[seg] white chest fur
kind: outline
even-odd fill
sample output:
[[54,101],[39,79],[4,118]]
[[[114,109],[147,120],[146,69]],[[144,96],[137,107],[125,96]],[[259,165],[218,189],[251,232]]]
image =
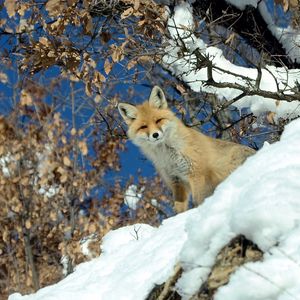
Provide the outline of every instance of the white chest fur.
[[191,164],[190,160],[186,157],[177,149],[164,143],[155,145],[151,146],[146,149],[143,149],[147,157],[152,160],[154,164],[158,171],[162,173],[166,176],[172,179],[175,178],[179,178],[187,182],[187,177],[189,173],[191,168]]

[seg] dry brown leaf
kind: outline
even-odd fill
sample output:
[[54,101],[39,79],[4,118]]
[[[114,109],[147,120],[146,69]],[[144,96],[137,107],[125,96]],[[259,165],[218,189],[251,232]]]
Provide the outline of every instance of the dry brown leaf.
[[5,229],[2,235],[2,238],[4,242],[8,242],[9,240],[9,233],[7,229]]
[[67,139],[64,135],[63,137],[62,135],[61,140],[63,144],[67,144]]
[[78,75],[72,75],[74,74],[70,75],[70,80],[74,82],[78,82],[81,80],[79,78],[81,77]]
[[143,63],[147,63],[151,62],[152,58],[149,56],[142,55],[142,57],[141,55],[138,59],[138,62]]
[[20,3],[20,8],[18,9],[18,13],[20,16],[24,16],[27,9],[28,9],[29,5],[24,3],[22,3],[21,5]]
[[112,57],[113,62],[117,62],[121,61],[124,57],[123,51],[123,47],[121,46],[117,47],[115,47],[113,52]]
[[183,85],[179,84],[176,84],[176,88],[181,94],[185,94],[186,92],[186,90]]
[[51,211],[50,214],[50,219],[55,222],[56,220],[57,222],[57,213],[55,211]]
[[40,44],[41,44],[45,46],[49,46],[49,40],[48,39],[44,37],[40,37],[39,40]]
[[280,5],[284,8],[283,9],[285,13],[288,9],[289,7],[289,0],[275,0],[275,3]]
[[61,183],[63,183],[67,182],[68,178],[68,175],[66,173],[62,175],[61,174],[60,178],[59,178]]
[[78,144],[78,146],[82,154],[83,155],[87,155],[88,151],[87,145],[85,141],[79,141]]
[[283,2],[283,8],[284,12],[287,12],[289,8],[289,1],[287,0],[282,0]]
[[134,0],[134,10],[138,10],[140,6],[140,0]]
[[108,60],[110,59],[106,59],[104,65],[104,70],[107,75],[111,72],[113,64]]
[[33,100],[32,97],[27,91],[23,90],[21,92],[20,100],[20,104],[23,106],[27,105],[31,105],[33,104]]
[[102,32],[100,35],[100,39],[102,43],[106,44],[111,38],[111,34],[108,32]]
[[90,97],[92,95],[91,82],[86,82],[85,87],[85,91],[86,95]]
[[29,177],[22,177],[21,181],[20,179],[20,184],[24,186],[27,186],[29,183]]
[[235,37],[235,33],[231,33],[227,39],[226,38],[225,44],[232,44],[233,40],[234,42]]
[[129,8],[122,13],[121,15],[121,19],[124,19],[132,15],[134,11],[133,7],[131,7]]
[[84,25],[84,30],[86,34],[90,34],[92,33],[93,25],[92,19],[90,15],[88,14],[87,14],[84,19],[85,27]]
[[96,70],[94,74],[94,78],[93,82],[98,85],[98,83],[101,83],[106,81],[106,79],[104,75],[97,71]]
[[57,168],[57,172],[63,175],[64,174],[66,173],[66,170],[60,166],[60,167]]
[[297,0],[289,0],[289,3],[290,7],[295,8],[297,8],[299,5],[299,1]]
[[129,70],[133,68],[137,63],[138,62],[134,59],[130,61],[129,61],[127,65],[127,69]]
[[26,286],[30,287],[32,284],[32,278],[28,276],[26,278]]
[[272,112],[269,112],[266,117],[267,121],[271,124],[275,124],[275,119],[276,113]]
[[17,8],[17,1],[15,0],[5,0],[4,3],[5,8],[6,6],[7,13],[9,17],[13,17],[15,15]]
[[48,0],[45,7],[47,11],[48,11],[50,15],[56,15],[56,14],[59,9],[60,3],[61,5],[60,0]]
[[72,128],[71,130],[71,134],[72,136],[76,135],[77,131],[75,128]]
[[54,136],[53,132],[50,130],[49,129],[47,136],[48,134],[48,138],[51,140],[53,140]]
[[26,220],[25,225],[26,229],[30,229],[32,226],[32,225],[30,220]]
[[8,82],[8,76],[4,73],[0,72],[0,82],[1,82],[5,84]]
[[102,98],[99,94],[95,96],[97,97],[94,98],[95,103],[101,103],[103,99]]
[[93,223],[91,224],[89,224],[88,228],[89,234],[95,233],[97,228],[95,224]]
[[63,159],[63,161],[64,165],[65,165],[69,167],[71,166],[71,162],[68,156],[64,156]]
[[3,27],[7,22],[7,20],[3,19],[1,20],[0,21],[0,27]]

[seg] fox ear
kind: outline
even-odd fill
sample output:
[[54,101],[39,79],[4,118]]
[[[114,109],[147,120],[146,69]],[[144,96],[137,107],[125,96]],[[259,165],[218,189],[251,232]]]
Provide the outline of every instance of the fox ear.
[[149,104],[154,107],[160,109],[166,109],[168,105],[166,100],[165,95],[162,89],[158,86],[154,86],[151,92],[149,99]]
[[137,110],[135,106],[127,103],[120,103],[119,102],[118,107],[119,112],[126,123],[129,124],[135,119],[136,119],[137,114]]

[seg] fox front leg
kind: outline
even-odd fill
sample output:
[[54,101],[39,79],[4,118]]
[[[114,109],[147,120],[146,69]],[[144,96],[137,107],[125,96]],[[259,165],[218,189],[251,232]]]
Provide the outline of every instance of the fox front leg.
[[199,177],[191,177],[190,180],[191,191],[192,193],[193,204],[196,206],[200,205],[204,200],[206,198],[212,194],[214,190],[214,188],[210,181],[206,178],[203,176]]
[[188,208],[189,192],[188,188],[184,183],[179,181],[180,180],[174,180],[172,184],[172,190],[173,194],[174,206],[176,213],[180,213],[186,211]]

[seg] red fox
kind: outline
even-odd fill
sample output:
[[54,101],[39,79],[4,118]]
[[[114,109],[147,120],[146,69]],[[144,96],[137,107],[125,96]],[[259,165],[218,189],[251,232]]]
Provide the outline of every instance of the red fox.
[[204,199],[212,194],[217,185],[221,182],[234,170],[245,161],[247,157],[255,153],[255,150],[239,144],[209,137],[192,128],[187,127],[174,114],[168,107],[166,99],[163,90],[156,85],[152,90],[148,101],[136,106],[126,103],[119,103],[118,108],[121,115],[127,124],[128,128],[127,134],[133,143],[140,147],[142,151],[154,164],[157,170],[173,194],[174,205],[177,213],[182,212],[188,209],[188,203],[189,195],[192,194],[193,203],[196,205],[200,204]]

